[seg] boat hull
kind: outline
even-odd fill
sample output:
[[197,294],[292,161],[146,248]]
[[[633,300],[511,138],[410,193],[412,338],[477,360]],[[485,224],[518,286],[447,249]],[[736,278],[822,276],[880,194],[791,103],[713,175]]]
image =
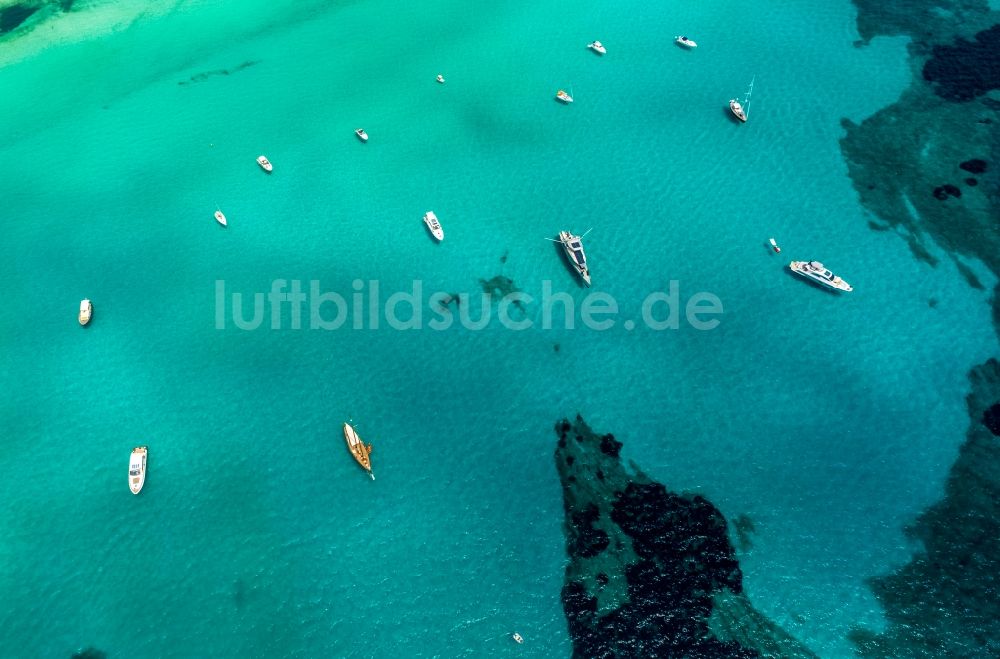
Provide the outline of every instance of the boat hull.
[[88,298],[82,301],[78,316],[78,321],[81,326],[85,326],[90,322],[92,315],[92,304]]
[[437,241],[442,241],[444,238],[444,233],[439,221],[433,212],[429,212],[424,215],[423,220],[431,234]]
[[697,47],[697,43],[692,40],[681,37],[675,37],[675,43],[683,47],[692,49]]
[[262,155],[257,158],[257,163],[265,172],[270,173],[273,171],[273,166],[266,157]]
[[218,223],[223,226],[227,226],[227,220],[225,216],[221,211],[217,211],[214,216]]
[[133,449],[130,457],[129,476],[129,487],[133,494],[138,494],[143,489],[146,472],[146,466],[148,450],[144,445]]
[[372,473],[370,458],[371,446],[365,446],[353,427],[348,423],[344,423],[344,435],[348,450],[362,468],[371,474]]
[[359,129],[359,130],[355,131],[355,133],[359,140],[363,142],[367,142],[369,138],[368,134],[364,131]]
[[744,123],[747,121],[747,116],[744,110],[739,102],[734,99],[730,101],[729,106],[731,113],[740,121]]
[[844,280],[825,269],[830,274],[832,278],[828,279],[821,276],[811,267],[809,262],[797,261],[793,261],[789,264],[789,268],[796,274],[815,283],[827,288],[838,291],[847,292],[853,291],[853,287]]
[[[586,257],[582,247],[581,237],[572,234],[566,231],[560,232],[558,242],[562,245],[564,253],[571,267],[577,274],[588,288],[591,286],[591,277],[589,273],[589,268],[586,264]],[[580,251],[583,261],[582,266],[577,259],[576,252],[570,245],[575,241],[580,244]]]

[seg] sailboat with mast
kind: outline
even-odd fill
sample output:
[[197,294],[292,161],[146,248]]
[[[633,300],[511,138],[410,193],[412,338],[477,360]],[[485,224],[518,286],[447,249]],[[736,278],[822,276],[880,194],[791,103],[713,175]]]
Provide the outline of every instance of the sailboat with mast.
[[742,104],[735,98],[729,101],[729,106],[731,111],[736,118],[745,123],[748,118],[748,106],[753,87],[755,76],[754,76],[751,81],[743,101]]

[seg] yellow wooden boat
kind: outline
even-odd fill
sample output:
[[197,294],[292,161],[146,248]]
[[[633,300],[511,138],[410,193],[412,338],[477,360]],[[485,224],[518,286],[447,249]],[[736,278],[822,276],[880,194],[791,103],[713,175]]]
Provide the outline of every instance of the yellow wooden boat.
[[372,448],[370,444],[366,446],[361,440],[355,430],[349,423],[344,423],[344,434],[347,445],[350,452],[361,467],[367,471],[374,481],[374,476],[371,468],[370,455]]

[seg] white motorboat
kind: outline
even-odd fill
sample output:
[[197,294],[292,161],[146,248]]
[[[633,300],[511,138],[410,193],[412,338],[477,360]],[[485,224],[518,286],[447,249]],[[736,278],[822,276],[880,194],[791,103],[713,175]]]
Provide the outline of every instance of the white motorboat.
[[273,167],[269,160],[263,155],[257,156],[257,162],[264,171],[269,173],[273,171]]
[[215,219],[223,226],[227,226],[227,220],[220,208],[214,214]]
[[780,247],[777,244],[774,238],[770,238],[769,243],[775,253],[780,253],[781,251]]
[[367,142],[369,138],[367,133],[361,128],[356,129],[355,133],[360,140],[364,142]]
[[439,221],[434,212],[428,211],[423,217],[424,222],[432,234],[438,241],[442,241],[444,237],[443,229]]
[[78,319],[80,325],[85,326],[90,322],[93,308],[90,299],[83,299],[80,304]]
[[681,46],[688,48],[697,48],[697,43],[693,40],[685,36],[675,36],[675,43]]
[[523,644],[524,640],[524,638],[518,632],[514,632],[512,635],[512,639],[519,644]]
[[846,281],[835,275],[820,262],[816,261],[804,262],[806,261],[792,261],[789,266],[792,271],[825,286],[838,290],[847,292],[851,292],[853,289]]
[[436,81],[443,84],[444,82],[445,84],[445,79],[442,74],[438,74],[436,77]]
[[146,473],[147,449],[146,445],[133,448],[130,458],[129,471],[129,485],[133,494],[138,494],[143,486]]
[[573,103],[573,99],[570,94],[563,90],[558,90],[556,97],[558,100],[568,104]]
[[600,55],[606,54],[606,49],[600,41],[595,41],[587,45],[587,47],[596,53]]

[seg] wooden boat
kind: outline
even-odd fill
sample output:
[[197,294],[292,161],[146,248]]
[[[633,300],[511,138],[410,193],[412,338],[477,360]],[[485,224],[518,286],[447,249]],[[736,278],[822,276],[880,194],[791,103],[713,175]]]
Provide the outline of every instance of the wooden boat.
[[227,226],[227,220],[225,216],[219,208],[214,214],[215,219],[223,226]]
[[78,318],[78,320],[81,326],[85,326],[90,322],[92,314],[92,302],[88,299],[81,300]]
[[369,138],[368,134],[361,128],[356,129],[355,133],[360,140],[364,142],[367,142]]
[[130,459],[129,472],[129,485],[133,494],[138,494],[141,490],[143,486],[146,472],[147,450],[146,445],[133,448]]
[[266,172],[271,173],[273,170],[273,166],[270,162],[264,155],[260,155],[256,160],[260,167]]
[[370,444],[366,446],[362,441],[350,423],[344,423],[344,434],[347,445],[350,452],[361,467],[367,471],[374,481],[374,476],[371,468],[370,455],[372,448]]

